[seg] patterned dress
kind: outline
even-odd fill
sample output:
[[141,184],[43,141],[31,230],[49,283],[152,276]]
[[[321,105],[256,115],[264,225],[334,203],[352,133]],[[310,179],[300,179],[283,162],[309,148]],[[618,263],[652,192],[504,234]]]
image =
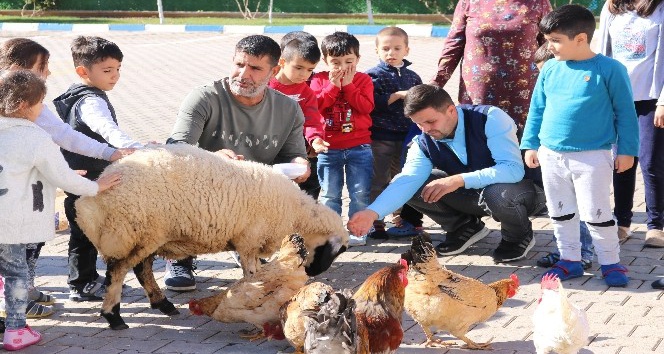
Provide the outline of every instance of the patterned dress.
[[438,63],[438,70],[431,83],[442,87],[446,84],[457,66],[461,62],[461,77],[459,91],[459,103],[476,104],[485,104],[497,106],[507,112],[522,129],[528,113],[531,95],[539,72],[533,62],[533,56],[539,45],[537,40],[539,20],[552,9],[549,0],[459,0],[455,10],[453,21]]

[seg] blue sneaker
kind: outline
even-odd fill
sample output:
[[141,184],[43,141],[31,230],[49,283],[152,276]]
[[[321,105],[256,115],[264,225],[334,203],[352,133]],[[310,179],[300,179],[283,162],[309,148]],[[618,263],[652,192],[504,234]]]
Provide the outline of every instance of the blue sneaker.
[[583,265],[581,261],[576,261],[560,260],[553,265],[551,269],[544,273],[543,276],[547,274],[555,274],[562,281],[563,281],[575,278],[582,277],[584,273]]
[[391,237],[407,237],[419,235],[423,232],[423,227],[416,227],[412,224],[404,220],[400,226],[395,226],[390,228],[386,230],[387,235]]
[[173,260],[167,260],[166,268],[166,272],[164,276],[164,281],[167,289],[180,292],[192,291],[196,289],[196,281],[193,274],[195,267],[193,264],[193,259],[179,260],[181,261]]
[[601,265],[601,269],[605,282],[608,286],[615,287],[624,287],[629,283],[629,278],[626,274],[628,271],[626,267],[618,263],[614,264],[608,265]]

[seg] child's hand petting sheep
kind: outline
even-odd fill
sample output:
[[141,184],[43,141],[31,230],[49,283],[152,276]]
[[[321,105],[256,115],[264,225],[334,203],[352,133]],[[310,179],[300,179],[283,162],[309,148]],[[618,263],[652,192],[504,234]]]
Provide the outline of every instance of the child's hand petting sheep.
[[120,183],[121,181],[121,173],[119,172],[115,172],[113,173],[112,173],[100,176],[97,180],[98,188],[98,193],[108,189]]

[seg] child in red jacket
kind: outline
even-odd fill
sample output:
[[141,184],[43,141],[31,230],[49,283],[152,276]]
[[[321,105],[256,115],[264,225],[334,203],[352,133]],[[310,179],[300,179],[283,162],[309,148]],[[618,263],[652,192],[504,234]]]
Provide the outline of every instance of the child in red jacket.
[[[373,157],[371,147],[371,134],[370,129],[372,122],[370,115],[374,107],[373,84],[371,78],[366,74],[355,71],[359,60],[359,42],[355,36],[345,32],[336,32],[322,39],[321,48],[324,61],[331,70],[315,74],[311,82],[311,89],[316,93],[319,110],[325,120],[325,140],[330,144],[327,152],[319,154],[317,170],[321,187],[319,201],[341,214],[344,173],[350,198],[349,217],[356,212],[365,209],[369,202],[369,195],[373,173]],[[366,245],[366,235],[351,235],[349,246]]]

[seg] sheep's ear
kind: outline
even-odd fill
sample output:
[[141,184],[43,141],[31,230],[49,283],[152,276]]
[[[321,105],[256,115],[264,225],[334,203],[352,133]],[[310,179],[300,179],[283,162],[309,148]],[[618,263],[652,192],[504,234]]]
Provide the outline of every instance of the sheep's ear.
[[323,245],[317,247],[314,251],[314,255],[312,263],[305,267],[306,274],[310,276],[316,276],[327,270],[331,265],[338,255],[346,251],[347,247],[341,243],[341,238],[334,238],[329,240]]

